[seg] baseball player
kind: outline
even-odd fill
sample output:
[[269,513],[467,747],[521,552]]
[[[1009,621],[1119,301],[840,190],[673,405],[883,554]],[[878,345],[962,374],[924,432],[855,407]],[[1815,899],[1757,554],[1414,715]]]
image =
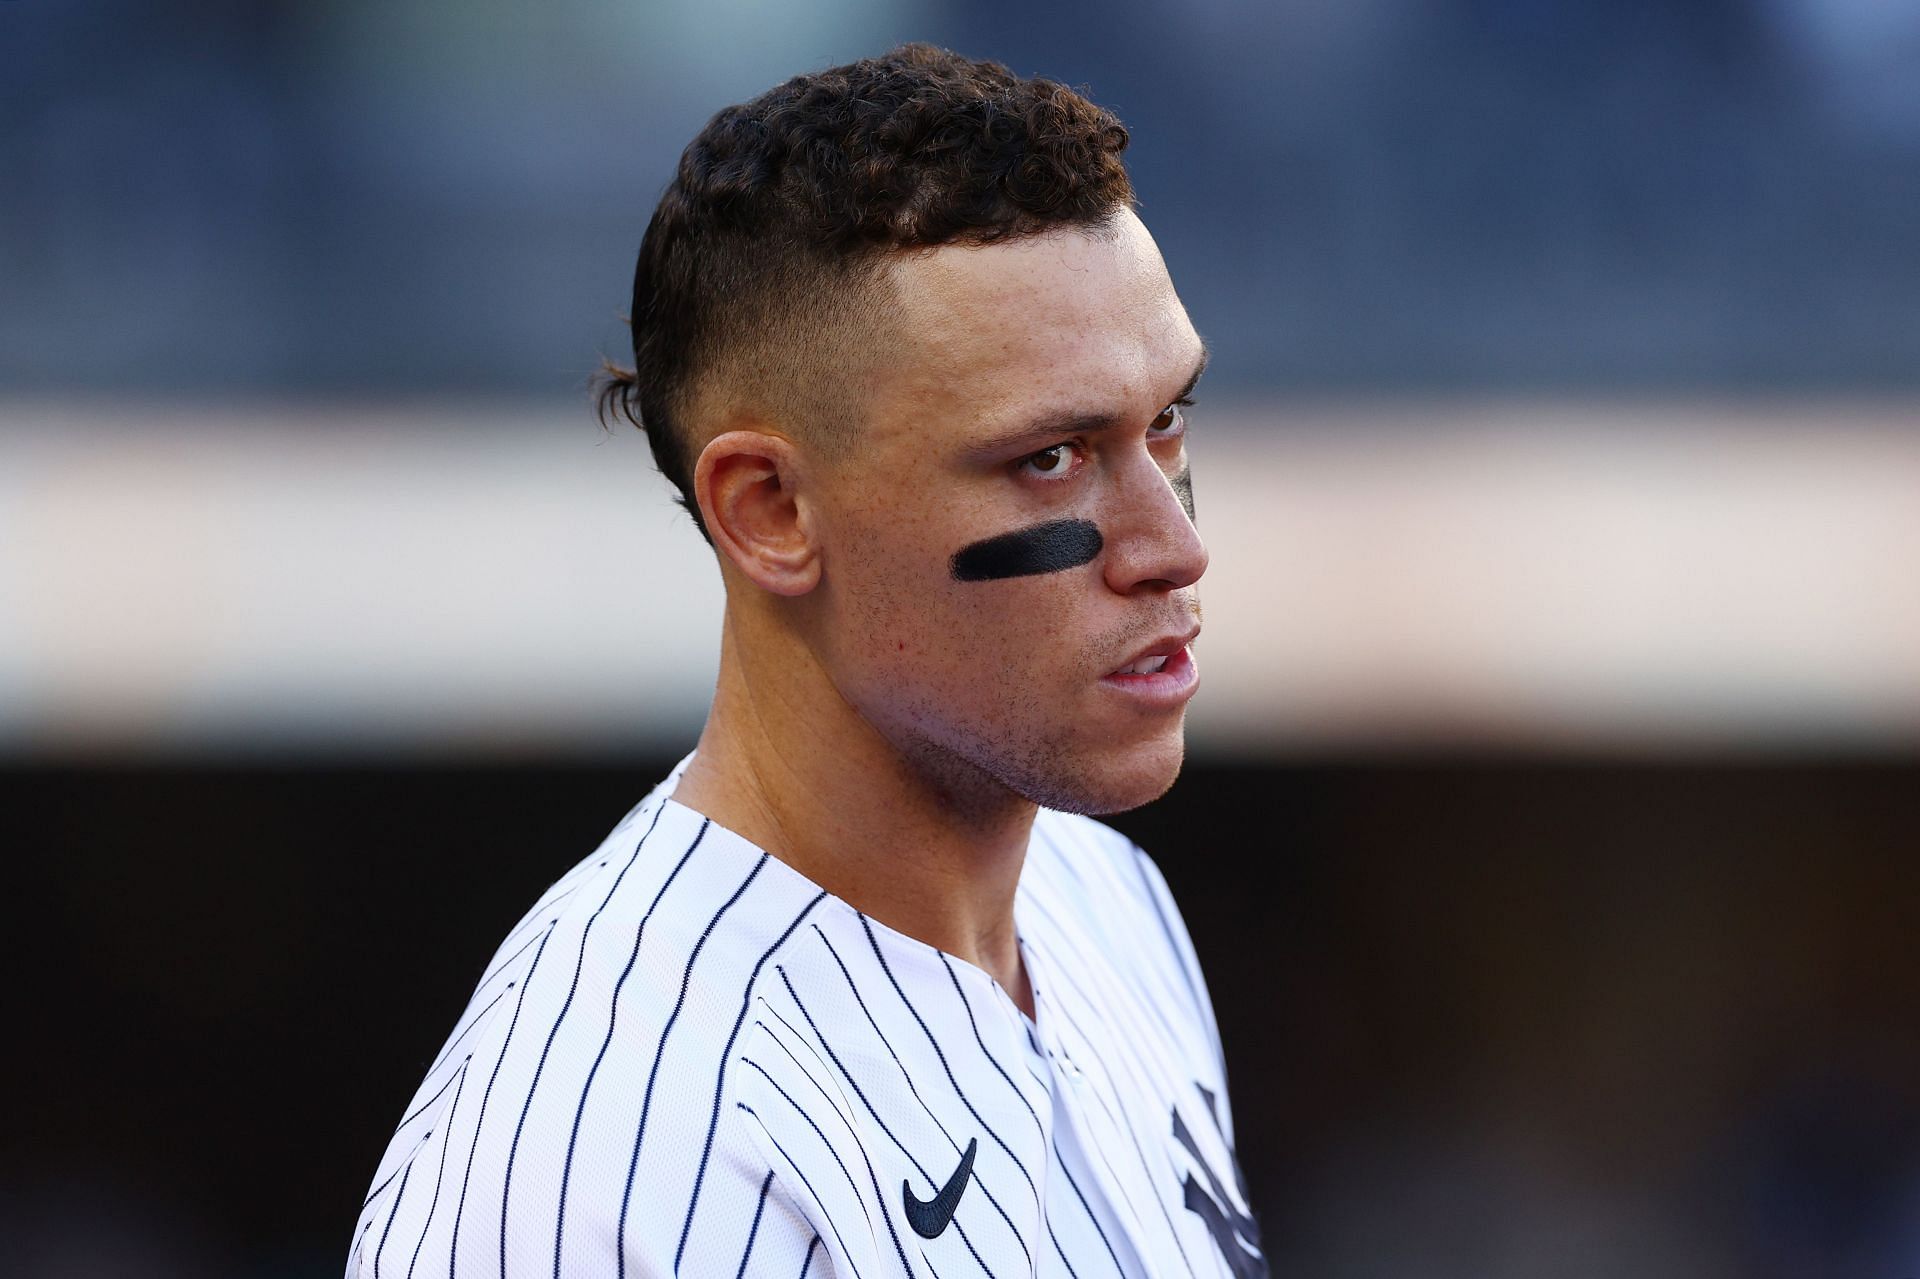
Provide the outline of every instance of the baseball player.
[[1074,91],[923,46],[796,79],[716,116],[690,144],[641,242],[632,309],[635,368],[608,370],[602,405],[634,416],[716,557],[728,591],[717,693],[697,749],[531,909],[500,946],[401,1120],[353,1229],[347,1272],[359,1276],[847,1276],[1265,1276],[1267,1267],[1239,1175],[1219,1035],[1191,944],[1159,873],[1138,847],[1089,817],[1156,799],[1178,774],[1206,554],[1193,524],[1184,414],[1206,355],[1133,204],[1120,123]]

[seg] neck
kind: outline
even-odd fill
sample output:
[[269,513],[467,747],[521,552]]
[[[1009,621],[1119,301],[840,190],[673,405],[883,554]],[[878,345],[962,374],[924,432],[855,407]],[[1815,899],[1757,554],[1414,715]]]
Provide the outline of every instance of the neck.
[[848,704],[804,647],[791,643],[739,643],[731,611],[723,633],[720,671],[714,703],[695,756],[678,784],[674,799],[751,841],[873,919],[988,971],[1030,1017],[1033,1006],[1017,942],[1012,906],[1037,806],[957,760],[938,765],[911,759]]

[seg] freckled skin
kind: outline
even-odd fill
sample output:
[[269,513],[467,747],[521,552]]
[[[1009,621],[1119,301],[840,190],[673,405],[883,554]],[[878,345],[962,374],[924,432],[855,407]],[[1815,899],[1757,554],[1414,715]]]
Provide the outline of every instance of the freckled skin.
[[[1188,514],[1184,440],[1150,437],[1148,427],[1185,385],[1202,348],[1149,234],[1136,217],[1124,211],[1106,235],[1066,230],[980,247],[951,246],[897,258],[890,267],[902,328],[895,361],[879,373],[859,444],[823,475],[815,499],[824,570],[808,627],[811,645],[837,692],[903,756],[958,794],[998,785],[1047,806],[1096,814],[1149,802],[1171,786],[1183,756],[1183,712],[1145,711],[1100,685],[1101,679],[1155,639],[1189,630],[1200,613],[1196,587],[1208,557]],[[956,581],[950,567],[957,550],[1006,532],[1066,518],[1093,522],[1105,540],[1098,556],[1078,568],[990,581]],[[1047,411],[1113,412],[1125,425],[1089,437],[1072,474],[1058,480],[1018,473],[1019,456],[982,459],[968,448]]]

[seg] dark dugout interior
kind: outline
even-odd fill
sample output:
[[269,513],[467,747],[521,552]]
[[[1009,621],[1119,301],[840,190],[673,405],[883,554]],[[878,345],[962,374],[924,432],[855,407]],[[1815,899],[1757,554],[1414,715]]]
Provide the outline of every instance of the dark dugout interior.
[[[1209,977],[1230,1060],[1240,1151],[1276,1273],[1470,1276],[1513,1264],[1516,1247],[1558,1272],[1780,1275],[1895,1273],[1914,1257],[1920,1142],[1920,770],[1912,759],[1632,762],[1378,759],[1285,766],[1194,763],[1166,800],[1112,820],[1155,855],[1183,906]],[[13,880],[8,1140],[0,1167],[0,1230],[13,1274],[336,1274],[364,1185],[407,1098],[499,939],[548,881],[590,850],[671,761],[611,759],[505,766],[15,767],[0,776]]]

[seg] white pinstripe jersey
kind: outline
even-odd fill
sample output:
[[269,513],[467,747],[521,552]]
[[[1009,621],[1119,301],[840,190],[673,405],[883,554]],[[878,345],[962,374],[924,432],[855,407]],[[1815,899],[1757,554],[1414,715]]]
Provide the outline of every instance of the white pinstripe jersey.
[[[968,1279],[982,1275],[1254,1277],[1266,1271],[1235,1164],[1218,1032],[1188,937],[1157,870],[1132,843],[1098,822],[1044,810],[1037,816],[1014,911],[1038,1015],[1030,1021],[987,973],[866,917],[745,840],[668,798],[686,761],[585,860],[557,882],[504,941],[394,1134],[354,1230],[348,1276],[649,1277],[660,1275]],[[957,1207],[908,1210],[956,1184]]]

